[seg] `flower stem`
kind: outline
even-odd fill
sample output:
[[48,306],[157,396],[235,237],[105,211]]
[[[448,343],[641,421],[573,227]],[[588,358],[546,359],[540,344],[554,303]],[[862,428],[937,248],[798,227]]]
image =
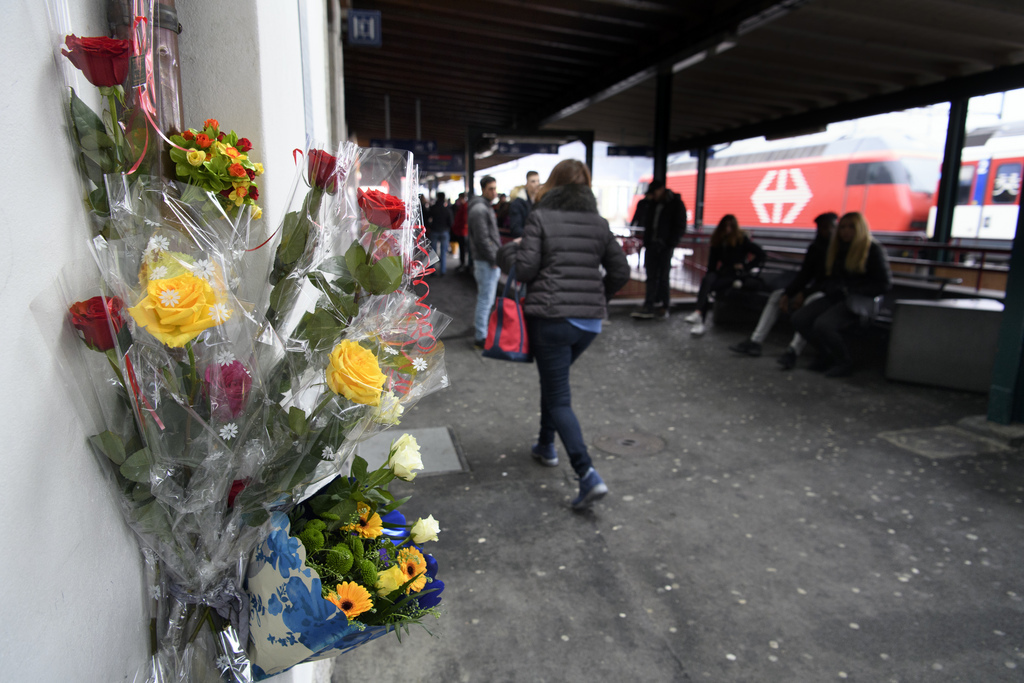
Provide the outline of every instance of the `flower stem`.
[[120,127],[117,114],[117,102],[114,91],[112,87],[108,93],[108,103],[112,130],[115,147],[115,152],[117,156],[117,162],[122,172],[126,164],[126,156],[123,149],[123,144],[124,139]]

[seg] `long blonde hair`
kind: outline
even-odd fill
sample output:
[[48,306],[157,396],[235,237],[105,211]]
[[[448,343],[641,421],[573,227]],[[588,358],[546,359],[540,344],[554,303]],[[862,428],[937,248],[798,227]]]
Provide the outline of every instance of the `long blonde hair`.
[[[863,215],[858,212],[850,212],[843,215],[839,222],[840,227],[844,221],[852,222],[855,228],[855,233],[846,255],[845,264],[845,272],[861,274],[865,273],[872,238],[869,226]],[[830,276],[833,272],[833,267],[840,247],[839,229],[837,229],[831,238],[826,258],[826,273]]]
[[573,184],[584,185],[590,188],[591,182],[591,177],[588,167],[581,161],[574,159],[566,159],[556,164],[547,180],[539,189],[534,203],[539,203],[545,194],[556,187]]
[[[746,233],[740,229],[737,218],[732,214],[727,214],[722,217],[710,238],[710,246],[716,247],[723,245],[732,247],[742,243],[746,237]],[[729,230],[730,225],[733,229],[730,234]]]

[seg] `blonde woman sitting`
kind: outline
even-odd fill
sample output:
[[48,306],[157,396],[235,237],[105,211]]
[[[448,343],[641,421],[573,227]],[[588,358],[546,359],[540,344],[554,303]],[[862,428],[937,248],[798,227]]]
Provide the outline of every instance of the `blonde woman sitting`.
[[865,323],[876,315],[875,299],[892,288],[892,277],[884,247],[872,239],[868,223],[858,211],[842,215],[826,256],[826,279],[823,287],[824,297],[806,304],[791,316],[792,326],[818,350],[819,356],[810,369],[824,372],[829,377],[849,376],[853,369],[852,359],[842,331]]

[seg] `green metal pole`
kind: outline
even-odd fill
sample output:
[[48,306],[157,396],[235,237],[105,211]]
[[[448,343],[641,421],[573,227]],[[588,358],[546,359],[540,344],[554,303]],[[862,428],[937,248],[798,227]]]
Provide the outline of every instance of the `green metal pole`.
[[1016,234],[1012,247],[1003,316],[999,336],[989,396],[988,417],[990,421],[1002,424],[1024,421],[1024,226],[1024,214],[1018,206],[1018,216]]

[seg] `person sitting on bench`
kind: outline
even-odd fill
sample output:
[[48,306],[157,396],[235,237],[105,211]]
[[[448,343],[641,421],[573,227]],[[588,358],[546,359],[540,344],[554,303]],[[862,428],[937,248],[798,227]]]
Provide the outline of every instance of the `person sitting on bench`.
[[826,279],[822,288],[824,296],[817,300],[806,304],[790,317],[793,327],[819,351],[819,357],[810,369],[824,372],[829,377],[842,377],[851,374],[853,367],[852,359],[842,335],[842,331],[867,322],[877,314],[877,298],[892,288],[892,276],[884,248],[872,238],[867,221],[858,211],[842,215],[826,255]]
[[740,229],[736,217],[731,214],[725,214],[710,237],[710,247],[707,271],[701,282],[697,299],[697,309],[685,318],[686,322],[694,324],[689,333],[694,336],[704,335],[706,315],[711,306],[710,293],[723,291],[732,287],[743,287],[743,282],[752,271],[761,267],[766,259],[764,250],[749,238],[746,232]]
[[[809,245],[798,273],[786,287],[775,289],[771,294],[763,310],[756,328],[748,339],[729,347],[733,352],[758,357],[762,355],[762,344],[777,320],[780,312],[792,314],[803,305],[823,296],[820,289],[825,279],[825,266],[827,250],[838,220],[838,215],[832,211],[818,215],[814,220],[817,227],[814,240]],[[778,362],[784,370],[792,369],[796,364],[798,357],[805,347],[807,342],[796,332],[785,352],[779,357]]]

